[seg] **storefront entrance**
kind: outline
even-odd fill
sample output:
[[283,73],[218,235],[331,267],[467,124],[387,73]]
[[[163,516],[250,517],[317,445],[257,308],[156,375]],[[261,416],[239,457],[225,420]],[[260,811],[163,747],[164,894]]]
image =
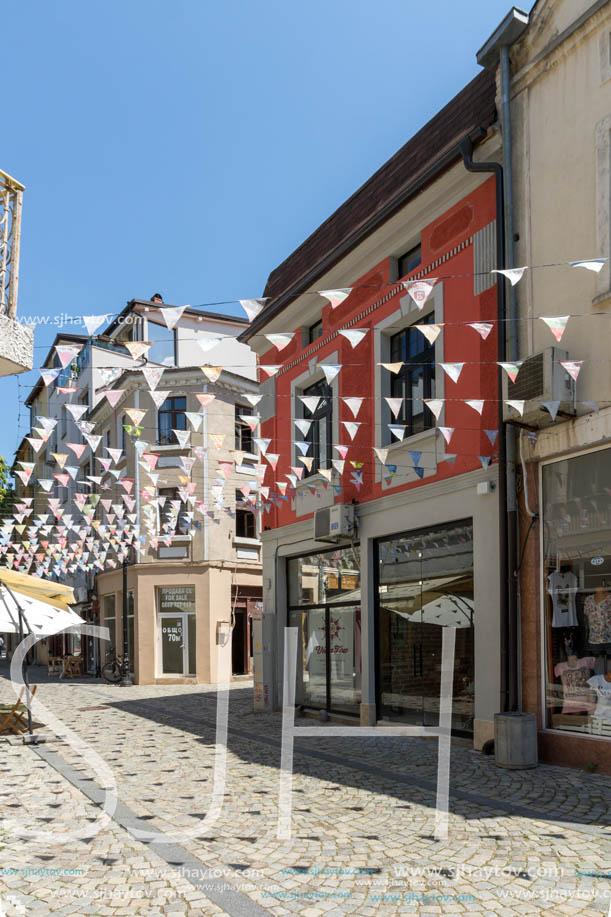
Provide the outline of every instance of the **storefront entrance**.
[[298,629],[298,650],[296,692],[296,704],[309,708],[324,709],[330,712],[358,715],[361,701],[361,626],[360,579],[357,550],[349,548],[289,560],[290,605],[287,624]]
[[452,728],[457,734],[471,734],[473,730],[474,682],[474,636],[473,537],[471,520],[430,528],[377,541],[377,658],[378,662],[377,693],[378,718],[414,725],[437,726],[439,715],[443,629],[450,627],[456,629],[456,645],[454,665]]
[[195,607],[195,589],[191,586],[157,587],[157,654],[159,675],[195,675],[196,644],[195,639],[196,622]]

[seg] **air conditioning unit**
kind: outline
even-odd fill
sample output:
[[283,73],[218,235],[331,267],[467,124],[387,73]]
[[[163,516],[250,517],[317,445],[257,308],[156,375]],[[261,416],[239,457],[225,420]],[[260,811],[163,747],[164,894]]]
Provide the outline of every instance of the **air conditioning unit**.
[[317,510],[314,515],[314,540],[337,543],[342,540],[350,540],[355,536],[356,530],[354,506],[350,504],[335,504],[335,505]]
[[519,370],[515,383],[511,382],[505,374],[503,382],[503,400],[514,400],[525,401],[522,418],[511,408],[504,403],[503,416],[505,421],[521,422],[525,425],[539,427],[547,426],[553,422],[550,412],[542,406],[542,402],[559,402],[558,414],[574,416],[576,412],[576,398],[575,382],[559,363],[568,360],[568,353],[556,347],[549,347],[539,353],[525,358]]

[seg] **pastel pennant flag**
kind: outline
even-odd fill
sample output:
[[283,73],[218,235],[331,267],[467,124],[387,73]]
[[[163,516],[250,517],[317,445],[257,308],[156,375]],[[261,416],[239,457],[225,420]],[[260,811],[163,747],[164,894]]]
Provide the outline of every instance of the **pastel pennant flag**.
[[108,402],[112,407],[116,407],[117,404],[126,391],[118,389],[116,390],[111,390],[104,393],[106,398]]
[[402,362],[389,363],[379,362],[377,365],[381,366],[386,369],[390,372],[394,374],[398,374],[403,366]]
[[140,424],[146,413],[146,411],[144,410],[133,408],[128,408],[124,411],[129,417],[133,424],[137,425]]
[[570,316],[566,315],[564,316],[540,316],[540,318],[549,328],[557,342],[560,342],[566,329]]
[[458,382],[460,376],[462,371],[465,364],[463,363],[447,363],[441,362],[440,364],[442,368],[448,377],[454,382]]
[[487,429],[483,432],[485,432],[492,446],[494,446],[496,440],[498,435],[498,429],[492,430],[487,430]]
[[391,411],[393,417],[395,421],[403,405],[403,398],[393,397],[385,397],[384,401],[385,400],[389,407]]
[[444,323],[438,324],[416,324],[411,326],[421,332],[423,335],[431,345],[434,343],[441,332]]
[[73,451],[77,458],[80,459],[83,453],[87,447],[86,443],[81,444],[77,444],[68,442],[66,442],[66,446]]
[[341,459],[345,459],[348,451],[349,446],[334,444],[333,448],[336,450]]
[[198,412],[184,412],[193,430],[197,432],[199,429],[203,420],[203,415]]
[[507,278],[510,282],[511,286],[515,286],[522,278],[527,266],[504,269],[493,269],[490,273],[496,274],[500,274]]
[[492,330],[494,326],[492,322],[472,322],[466,324],[478,333],[483,340],[486,340]]
[[133,359],[137,360],[145,356],[152,345],[151,342],[143,341],[124,341],[123,345],[129,352]]
[[94,315],[82,316],[83,322],[87,331],[87,335],[90,336],[94,335],[98,328],[99,328],[106,322],[106,314]]
[[559,361],[561,365],[571,377],[572,379],[576,381],[578,377],[582,367],[584,361]]
[[525,400],[506,400],[504,403],[513,409],[518,413],[520,417],[523,416],[525,404]]
[[252,438],[257,448],[261,453],[265,457],[267,449],[271,442],[271,438]]
[[44,444],[44,440],[33,437],[25,437],[30,444],[37,454],[41,448]]
[[608,259],[604,258],[600,259],[593,259],[580,261],[570,262],[571,266],[576,267],[581,267],[587,269],[596,273],[599,273],[604,265]]
[[204,353],[205,353],[213,349],[224,341],[223,337],[219,336],[215,336],[213,337],[201,337],[197,338],[196,342],[202,351]]
[[347,339],[353,349],[364,339],[369,329],[341,329],[338,333]]
[[43,369],[39,370],[41,376],[45,387],[48,387],[51,383],[55,381],[61,372],[61,368],[56,368],[52,369]]
[[259,369],[263,372],[269,377],[274,375],[282,368],[281,364],[260,364]]
[[483,409],[484,404],[484,400],[478,399],[469,399],[464,402],[481,416]]
[[359,422],[351,421],[343,421],[342,423],[349,435],[351,440],[353,440],[361,424]]
[[65,409],[69,412],[75,421],[78,421],[88,409],[88,405],[73,404],[69,404],[65,403],[64,405]]
[[95,452],[99,445],[102,439],[102,435],[94,435],[86,433],[83,433],[83,436],[89,445],[92,452]]
[[112,460],[116,464],[120,460],[123,454],[123,450],[118,448],[105,447],[105,451],[109,454]]
[[64,454],[50,453],[56,462],[59,466],[59,467],[63,469],[65,464],[68,457],[68,454]]
[[200,403],[202,408],[206,408],[216,397],[216,395],[212,393],[195,393],[195,396]]
[[287,347],[293,338],[293,333],[288,334],[276,333],[264,334],[264,336],[278,351],[280,351]]
[[294,422],[297,427],[304,437],[308,434],[312,421],[303,419],[298,419],[294,421]]
[[514,384],[516,379],[523,361],[517,361],[515,362],[498,362],[497,365],[501,367],[506,373],[511,382]]
[[544,408],[548,411],[553,421],[555,421],[559,409],[560,403],[559,399],[552,401],[547,401],[541,403]]
[[173,330],[182,316],[185,310],[189,306],[166,307],[161,307],[160,310],[161,314],[166,325],[169,330]]
[[485,469],[489,466],[491,462],[491,458],[488,456],[480,456],[482,455],[478,456],[479,459],[483,469]]
[[330,303],[333,310],[342,303],[349,296],[352,291],[352,288],[341,288],[343,289],[329,290],[322,290],[318,291],[320,296],[327,299]]
[[250,323],[263,309],[269,297],[264,298],[255,299],[240,299],[238,301],[246,313]]
[[331,462],[333,467],[338,473],[338,474],[342,475],[344,471],[345,461],[341,459],[332,459]]
[[412,299],[419,310],[422,310],[434,287],[435,281],[432,277],[429,281],[407,281],[402,284]]
[[208,366],[204,365],[199,367],[203,373],[209,381],[209,382],[214,383],[218,380],[222,372],[222,367],[214,366]]
[[387,426],[391,433],[397,440],[402,441],[404,438],[406,428],[405,425],[397,424],[388,424]]
[[38,485],[43,488],[43,491],[50,492],[53,486],[53,481],[50,479],[42,479],[38,478]]
[[357,417],[362,404],[364,399],[363,398],[349,397],[343,397],[342,400],[352,413],[353,417]]
[[148,391],[156,407],[159,409],[169,395],[171,390],[159,390],[155,391]]
[[259,424],[259,418],[256,416],[240,414],[239,419],[250,428],[251,432],[254,432]]
[[444,438],[445,442],[449,445],[453,435],[455,428],[453,428],[442,426],[435,428],[441,433]]
[[311,471],[313,461],[313,457],[305,456],[297,456],[297,459],[303,463],[308,471]]
[[329,384],[333,381],[340,371],[342,367],[341,364],[324,364],[320,363],[322,364],[318,364],[319,368],[323,371],[327,384]]
[[438,420],[443,409],[444,403],[444,399],[424,399],[424,402],[435,417],[436,420]]
[[254,407],[258,405],[261,400],[263,396],[262,394],[244,394],[244,398]]
[[299,396],[298,395],[299,399],[309,412],[313,414],[319,406],[321,400],[322,400],[320,396]]
[[157,387],[160,381],[164,371],[164,367],[143,367],[141,370],[146,381],[150,391],[154,391]]
[[375,455],[382,464],[385,464],[389,449],[383,448],[373,447]]
[[65,368],[78,354],[81,350],[83,345],[63,345],[65,346],[57,345],[54,349],[60,361],[62,368]]

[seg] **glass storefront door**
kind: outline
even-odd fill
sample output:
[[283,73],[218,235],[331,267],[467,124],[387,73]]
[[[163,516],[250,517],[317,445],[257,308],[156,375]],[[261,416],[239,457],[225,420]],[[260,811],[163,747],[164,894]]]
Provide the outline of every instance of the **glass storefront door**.
[[160,614],[159,619],[159,633],[161,668],[162,674],[188,674],[188,641],[187,618],[186,614],[173,615],[169,614]]
[[474,616],[472,523],[468,520],[396,536],[377,542],[378,563],[377,648],[379,673],[378,684],[378,713],[382,718],[413,725],[437,726],[439,717],[443,629],[449,627],[456,629],[456,645],[454,665],[452,728],[459,733],[471,733],[473,728],[474,677]]

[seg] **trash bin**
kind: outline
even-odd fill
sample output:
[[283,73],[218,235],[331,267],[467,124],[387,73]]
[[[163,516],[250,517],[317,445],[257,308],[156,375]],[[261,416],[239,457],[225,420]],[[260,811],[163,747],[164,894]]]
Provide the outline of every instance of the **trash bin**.
[[538,763],[537,740],[537,722],[536,715],[516,712],[495,714],[494,720],[495,734],[495,765],[509,769],[524,769],[536,767]]

